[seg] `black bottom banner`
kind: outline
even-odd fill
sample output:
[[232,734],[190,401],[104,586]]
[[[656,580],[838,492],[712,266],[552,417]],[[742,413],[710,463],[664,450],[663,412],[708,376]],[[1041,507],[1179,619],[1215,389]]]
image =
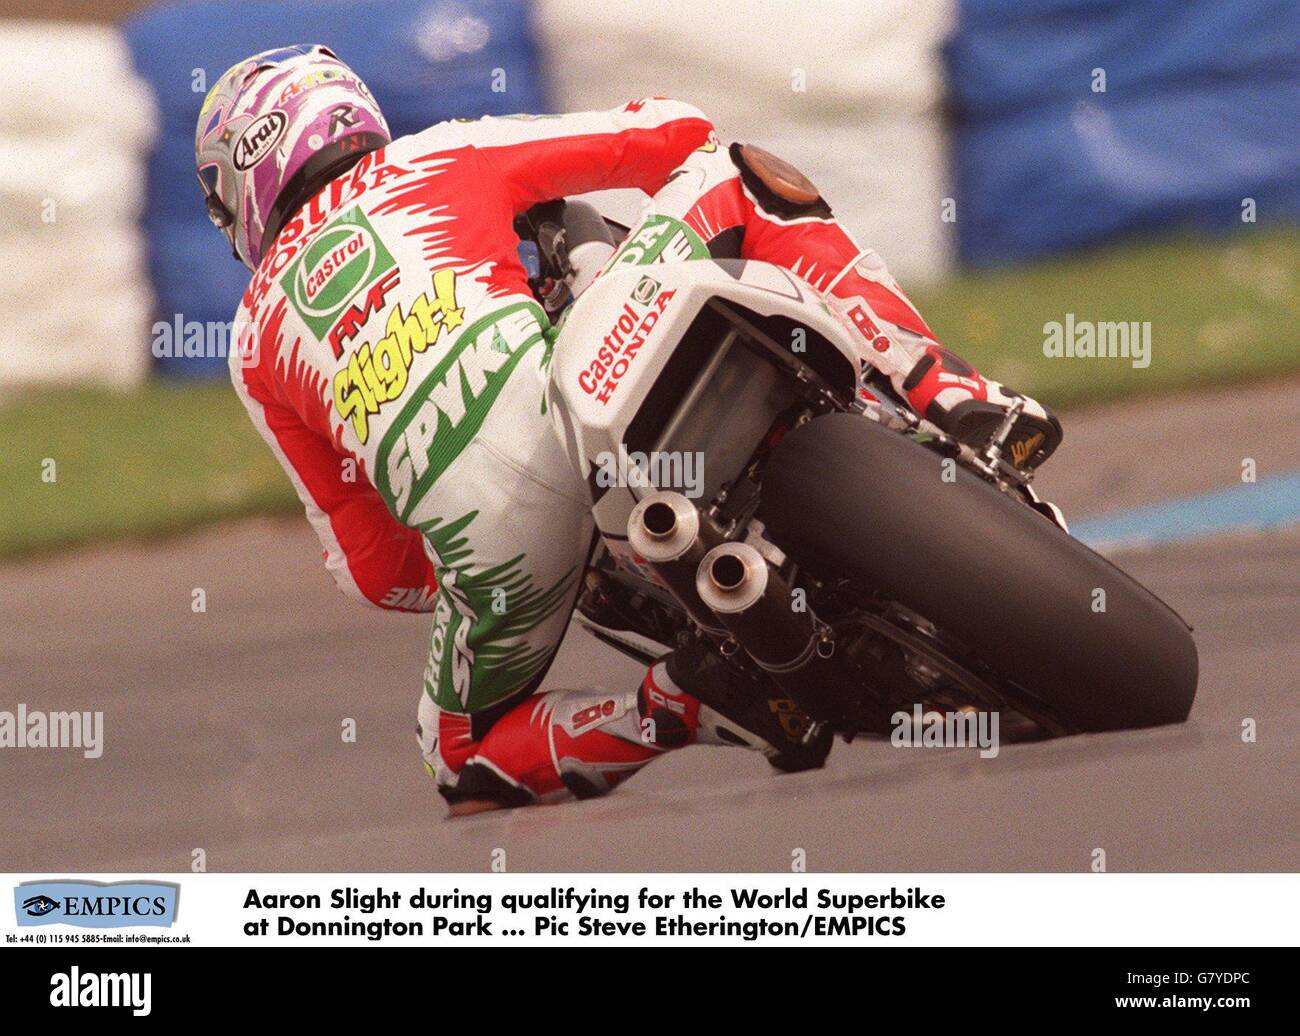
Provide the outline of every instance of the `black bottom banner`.
[[[768,1011],[771,996],[826,999],[869,1011],[873,1023],[893,1015],[905,1019],[952,1014],[1038,1021],[1103,1012],[1162,1011],[1223,1017],[1223,1012],[1285,1007],[1295,995],[1283,983],[1281,950],[1212,948],[974,949],[905,947],[856,949],[807,947],[797,954],[780,948],[719,962],[717,951],[672,956],[673,979],[643,956],[636,962],[606,948],[594,959],[575,947],[573,959],[551,950],[537,980],[558,993],[566,986],[588,1007],[605,995],[614,1007],[630,997],[665,995],[617,981],[622,966],[700,989],[715,985],[733,1022],[747,992],[762,990],[753,1007]],[[442,948],[270,947],[173,949],[108,947],[75,949],[59,947],[5,953],[0,971],[0,991],[9,1017],[51,1012],[90,1024],[108,1016],[127,1021],[328,1021],[400,1011],[404,1001],[494,1003],[531,1003],[540,990],[517,987],[528,968],[484,962],[435,960]],[[472,988],[486,982],[501,982],[500,991]]]

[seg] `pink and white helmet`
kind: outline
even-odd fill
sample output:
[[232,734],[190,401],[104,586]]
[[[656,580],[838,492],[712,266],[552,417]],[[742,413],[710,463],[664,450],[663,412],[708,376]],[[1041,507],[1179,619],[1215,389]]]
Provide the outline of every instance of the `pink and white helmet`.
[[195,141],[197,172],[206,197],[209,217],[230,241],[236,258],[254,270],[286,219],[318,190],[364,154],[392,140],[385,119],[369,90],[355,73],[323,45],[296,45],[260,53],[228,69],[207,94],[198,118]]

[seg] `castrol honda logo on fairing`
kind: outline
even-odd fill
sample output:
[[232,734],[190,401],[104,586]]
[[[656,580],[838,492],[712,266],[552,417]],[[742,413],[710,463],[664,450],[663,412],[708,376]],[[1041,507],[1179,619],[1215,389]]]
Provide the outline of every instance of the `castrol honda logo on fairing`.
[[675,289],[661,290],[658,282],[649,277],[642,277],[621,309],[611,329],[604,336],[596,355],[579,374],[578,383],[581,391],[603,405],[607,405],[639,351],[675,293]]
[[256,165],[271,152],[281,139],[287,122],[286,116],[280,110],[273,110],[253,121],[241,136],[234,149],[233,160],[235,167],[241,171],[246,171]]

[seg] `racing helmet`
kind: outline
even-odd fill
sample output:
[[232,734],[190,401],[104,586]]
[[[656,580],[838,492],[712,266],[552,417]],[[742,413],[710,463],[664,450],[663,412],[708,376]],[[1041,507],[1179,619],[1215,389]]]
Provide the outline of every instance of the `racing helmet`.
[[392,138],[382,112],[362,80],[329,49],[319,45],[298,45],[263,51],[227,69],[207,94],[197,120],[195,139],[196,166],[211,221],[230,241],[235,258],[254,271],[286,220],[317,191],[365,154],[387,144]]

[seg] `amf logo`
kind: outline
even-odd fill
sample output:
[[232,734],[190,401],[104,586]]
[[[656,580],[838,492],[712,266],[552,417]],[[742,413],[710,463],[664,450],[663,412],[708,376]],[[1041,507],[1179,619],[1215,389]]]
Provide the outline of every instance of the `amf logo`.
[[54,880],[21,884],[14,889],[15,918],[19,927],[59,923],[91,928],[142,927],[170,927],[175,921],[179,892],[177,884],[144,881],[107,883]]

